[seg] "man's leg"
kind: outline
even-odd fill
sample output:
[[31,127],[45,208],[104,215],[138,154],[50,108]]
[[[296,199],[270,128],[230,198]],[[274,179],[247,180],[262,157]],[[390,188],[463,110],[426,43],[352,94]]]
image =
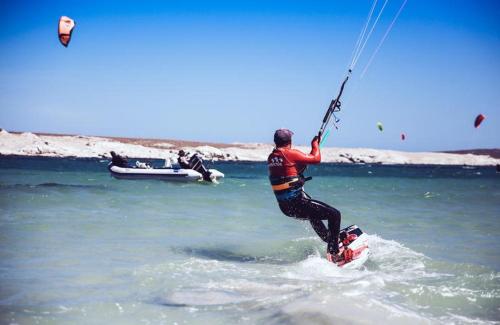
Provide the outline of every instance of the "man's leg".
[[[296,200],[284,202],[280,202],[280,207],[283,213],[291,217],[309,220],[313,228],[320,238],[328,244],[328,251],[334,253],[338,253],[338,241],[341,219],[341,215],[338,210],[320,201],[311,199],[304,191],[304,196]],[[322,220],[328,220],[328,229],[324,224]]]
[[[334,254],[338,253],[338,242],[341,220],[341,213],[336,209],[320,201],[307,198],[305,198],[310,211],[308,218],[310,221],[313,228],[316,232],[328,245],[328,252]],[[328,230],[323,224],[322,220],[327,220],[328,224]]]

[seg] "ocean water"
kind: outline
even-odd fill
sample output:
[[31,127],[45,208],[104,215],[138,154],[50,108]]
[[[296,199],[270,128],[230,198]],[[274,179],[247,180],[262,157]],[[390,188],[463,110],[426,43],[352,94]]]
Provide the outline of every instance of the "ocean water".
[[115,180],[106,171],[107,161],[1,157],[0,162],[0,324],[271,324],[483,324],[500,323],[500,176],[493,168],[360,166],[319,165],[308,171],[315,178],[305,185],[309,194],[338,208],[342,213],[342,225],[358,224],[368,235],[372,253],[365,266],[355,271],[337,268],[323,259],[325,248],[307,223],[281,215],[268,184],[266,166],[261,163],[220,163],[213,166],[227,175],[221,184],[184,184],[155,181]]

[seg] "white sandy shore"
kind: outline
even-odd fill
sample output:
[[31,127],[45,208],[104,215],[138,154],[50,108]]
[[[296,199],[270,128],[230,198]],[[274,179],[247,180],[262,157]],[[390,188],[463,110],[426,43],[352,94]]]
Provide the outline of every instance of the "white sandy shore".
[[[120,139],[101,137],[57,135],[38,135],[31,133],[10,133],[1,129],[0,134],[0,155],[40,156],[49,157],[109,158],[112,150],[121,155],[137,158],[145,158],[176,159],[178,150],[182,149],[191,153],[199,153],[206,159],[233,161],[265,161],[273,146],[269,144],[240,144],[212,146],[208,145],[190,146],[159,141],[153,143],[145,141],[141,144],[141,140],[133,141],[127,141]],[[402,164],[411,164],[488,166],[500,164],[500,160],[484,155],[439,153],[429,152],[406,152],[387,150],[380,150],[361,148],[323,148],[322,153],[322,162],[345,163]],[[300,150],[307,152],[311,149],[307,147],[296,147]]]

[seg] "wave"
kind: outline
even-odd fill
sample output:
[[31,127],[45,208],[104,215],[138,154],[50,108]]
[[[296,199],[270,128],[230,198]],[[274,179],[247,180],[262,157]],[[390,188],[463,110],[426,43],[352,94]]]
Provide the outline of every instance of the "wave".
[[252,263],[269,264],[282,265],[294,263],[302,260],[316,251],[314,245],[316,240],[309,238],[302,241],[300,240],[293,240],[286,243],[285,247],[279,247],[274,250],[268,249],[266,255],[259,255],[247,254],[221,247],[212,247],[208,248],[198,247],[176,247],[172,248],[173,252],[187,255],[209,260],[215,260],[225,262]]
[[0,184],[0,190],[1,188],[10,189],[14,189],[18,188],[22,189],[27,188],[27,189],[40,188],[73,188],[96,189],[104,189],[107,187],[104,185],[99,185],[77,184],[66,184],[51,182],[46,182],[48,183],[32,184]]
[[[474,269],[474,265],[444,265],[395,241],[384,239],[376,235],[368,235],[371,256],[362,268],[355,270],[340,269],[328,262],[318,248],[324,245],[315,238],[304,238],[290,243],[303,257],[297,261],[285,256],[284,262],[278,258],[237,253],[227,249],[204,249],[180,248],[176,250],[181,260],[146,267],[137,271],[136,276],[146,285],[154,278],[169,282],[176,281],[177,285],[157,295],[153,303],[173,308],[190,308],[203,306],[203,310],[216,312],[220,308],[236,311],[243,310],[250,317],[264,323],[276,324],[283,323],[302,323],[312,319],[327,323],[371,323],[380,321],[385,324],[458,323],[489,323],[498,320],[495,307],[500,298],[500,275],[496,272],[484,269]],[[309,251],[302,249],[308,247]]]
[[[380,315],[370,315],[371,322],[380,316],[380,321],[384,320],[383,314],[387,313],[396,319],[403,317],[397,323],[445,322],[462,323],[469,321],[477,323],[487,323],[498,320],[497,311],[493,306],[497,305],[500,298],[500,272],[470,264],[453,264],[434,260],[395,241],[384,239],[376,235],[368,235],[371,255],[363,267],[357,270],[348,270],[332,267],[318,254],[311,256],[285,272],[283,276],[294,280],[319,282],[321,287],[329,288],[354,305],[365,305],[373,311],[380,307]],[[482,316],[470,318],[470,314]],[[337,315],[331,315],[333,320]],[[356,323],[353,319],[348,319]]]
[[248,254],[244,254],[226,249],[222,248],[197,248],[183,247],[181,248],[174,248],[173,251],[182,253],[193,256],[199,257],[204,259],[222,261],[232,262],[249,263],[259,263],[278,264],[282,264],[286,263],[284,260],[277,257],[269,256],[256,256]]
[[252,175],[244,176],[240,175],[238,176],[234,175],[230,175],[225,178],[232,179],[239,179],[243,180],[254,179],[260,179],[265,178],[261,175]]

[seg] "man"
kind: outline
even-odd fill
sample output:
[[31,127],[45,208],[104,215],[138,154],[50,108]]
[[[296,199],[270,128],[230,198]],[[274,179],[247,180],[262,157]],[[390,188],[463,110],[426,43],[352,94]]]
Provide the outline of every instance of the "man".
[[125,158],[117,154],[113,151],[110,152],[112,159],[112,164],[116,166],[125,168],[129,167],[128,162]]
[[177,158],[178,163],[182,169],[191,169],[191,167],[188,160],[187,161],[187,156],[185,152],[182,150],[181,149],[178,153],[178,160]]
[[[308,164],[318,164],[321,160],[321,156],[319,146],[319,136],[314,137],[311,143],[312,148],[310,153],[306,154],[298,150],[291,148],[293,132],[287,129],[278,129],[274,135],[274,141],[276,146],[268,158],[269,178],[280,208],[283,213],[287,216],[305,220],[309,220],[313,228],[320,238],[327,243],[327,259],[331,262],[336,262],[342,259],[339,253],[338,241],[341,219],[341,215],[338,210],[322,202],[313,199],[303,190],[303,186],[306,180],[303,175],[303,173]],[[322,220],[327,220],[328,228],[325,225]]]

